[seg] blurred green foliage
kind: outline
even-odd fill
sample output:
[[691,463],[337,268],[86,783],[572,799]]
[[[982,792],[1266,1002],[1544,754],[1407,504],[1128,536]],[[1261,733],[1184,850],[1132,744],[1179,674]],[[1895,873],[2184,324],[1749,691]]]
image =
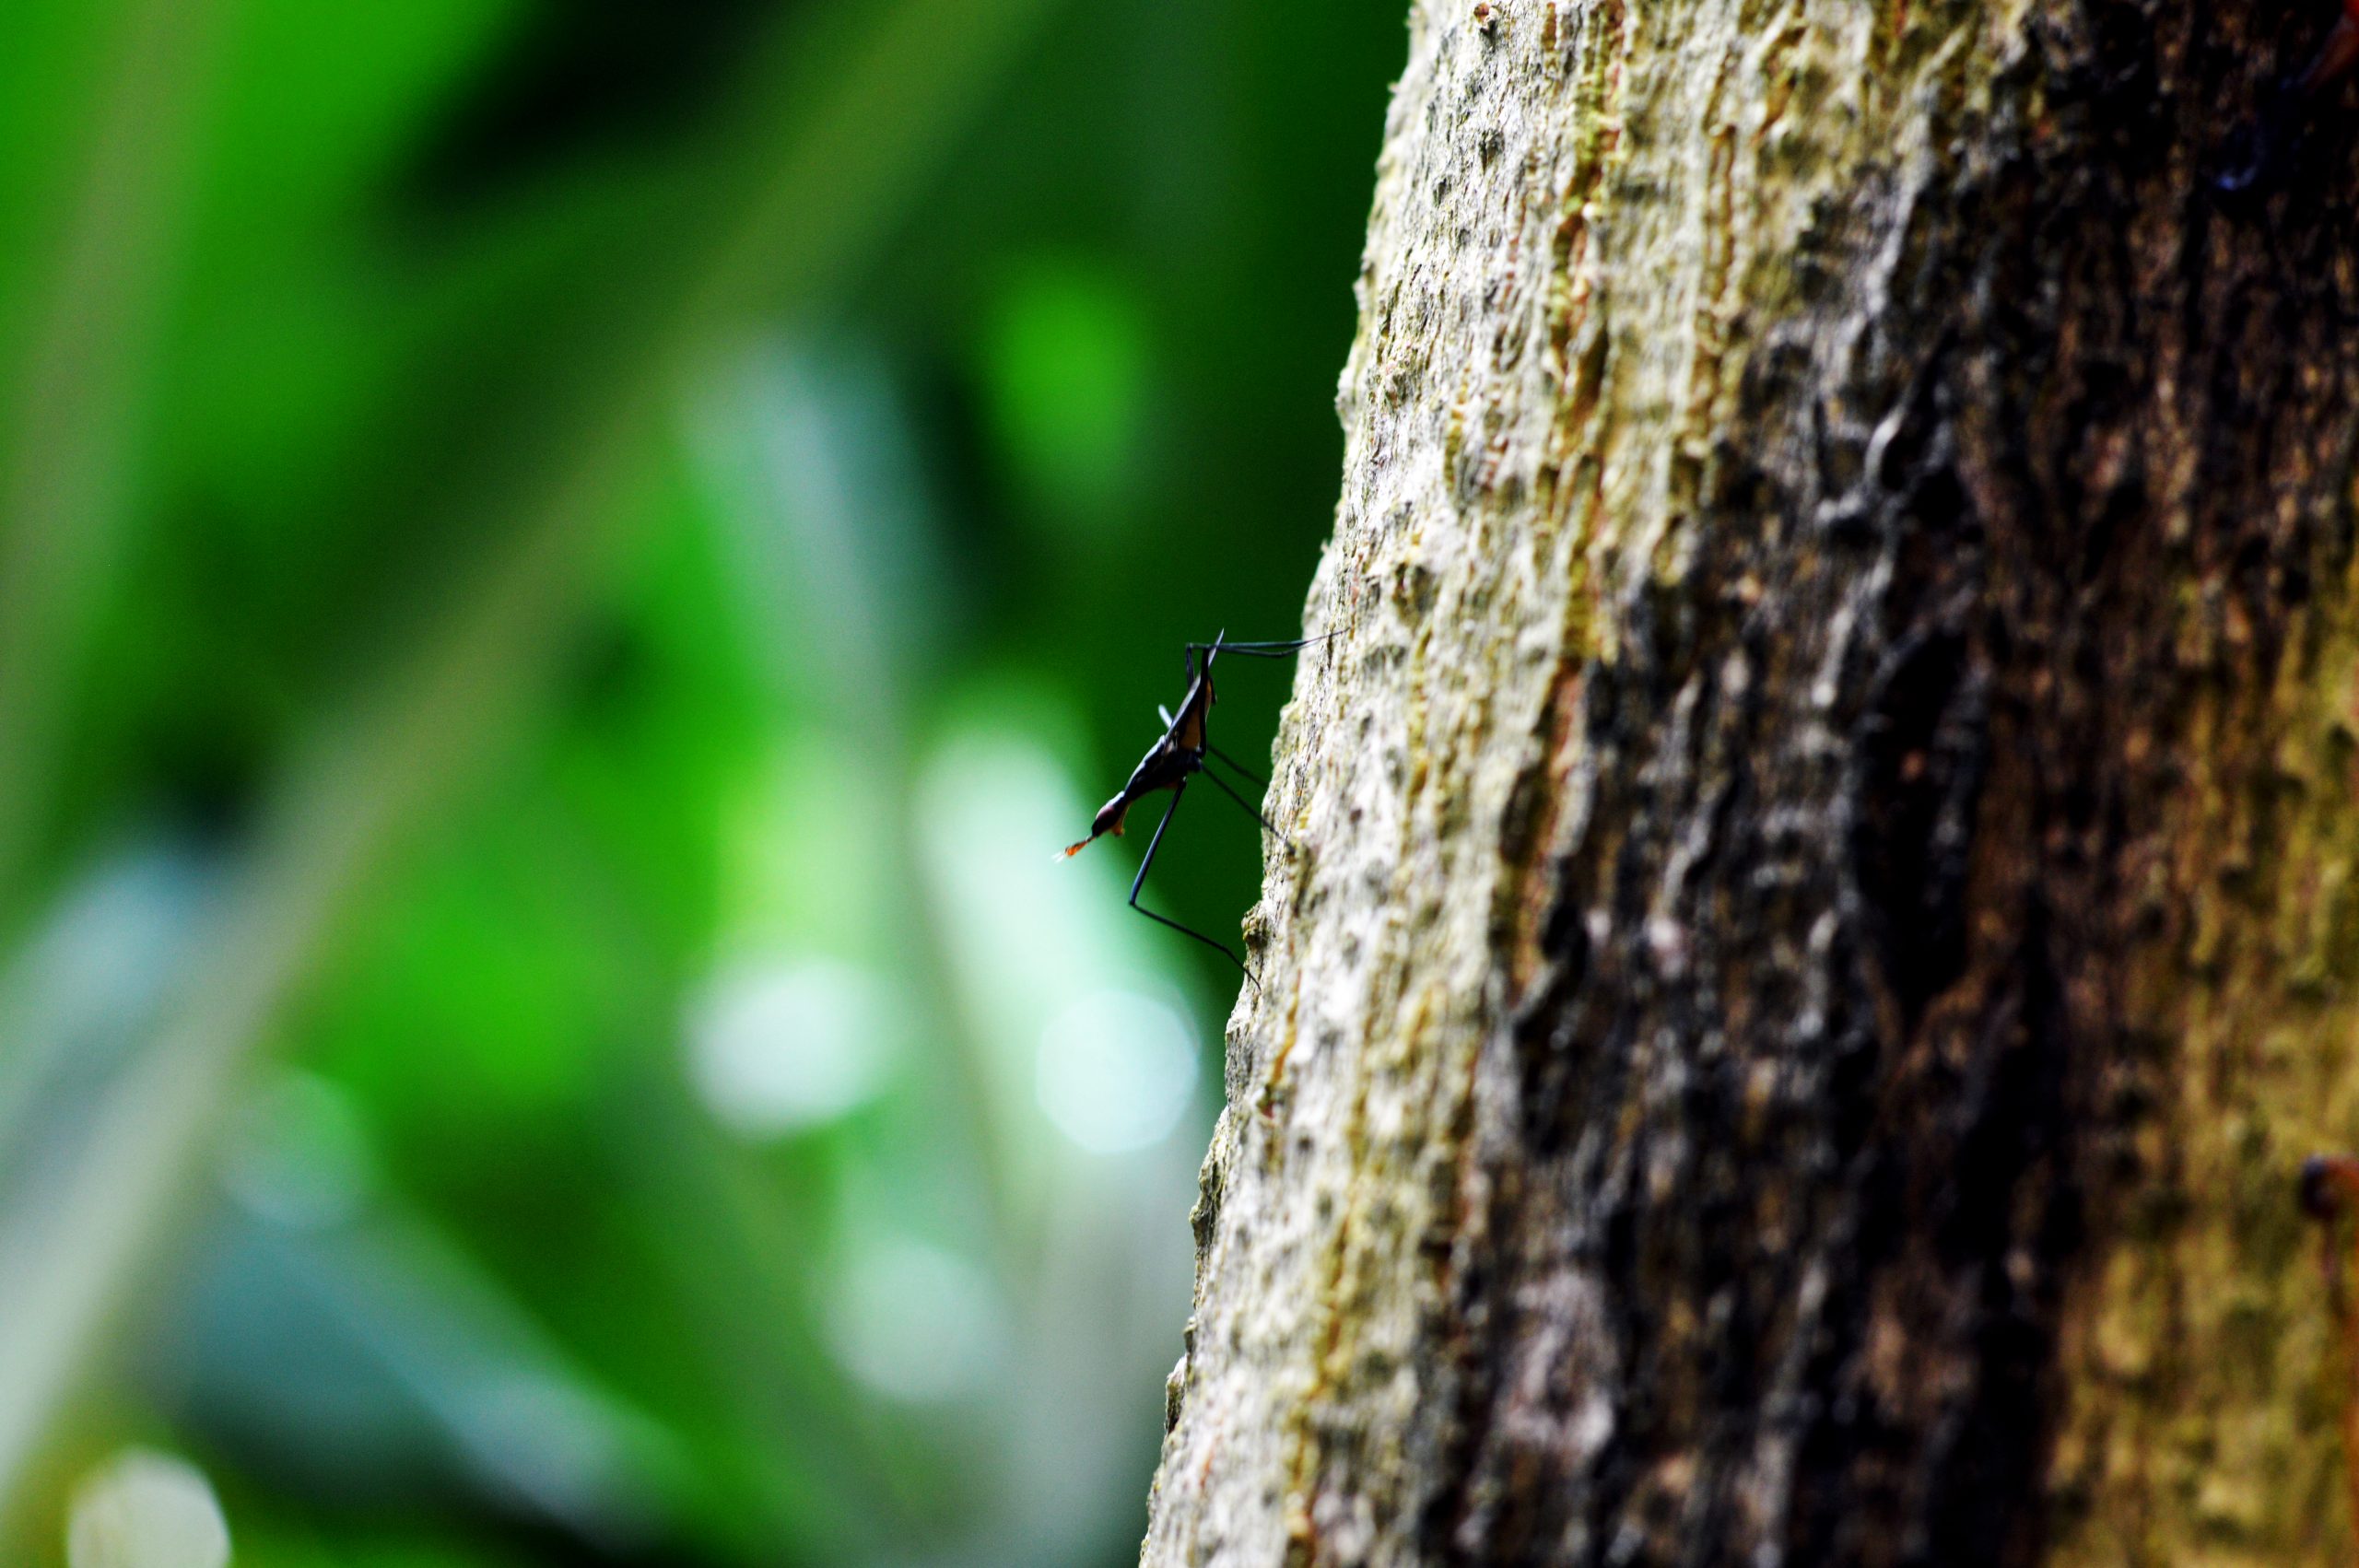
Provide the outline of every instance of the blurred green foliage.
[[[831,1562],[1114,1563],[1133,1557],[1188,1286],[1187,1205],[1215,1095],[1233,969],[1122,909],[1135,840],[1050,865],[1156,733],[1188,638],[1292,636],[1332,504],[1340,444],[1332,412],[1398,12],[1329,0],[1277,7],[1000,0],[34,0],[0,10],[0,1559],[62,1562],[68,1519],[136,1515],[181,1471],[108,1457],[138,1444],[194,1462],[245,1565]],[[1196,927],[1227,933],[1255,894],[1260,836],[1207,794],[1175,823],[1149,900]],[[1223,746],[1263,755],[1287,673],[1252,665],[1224,685]]]

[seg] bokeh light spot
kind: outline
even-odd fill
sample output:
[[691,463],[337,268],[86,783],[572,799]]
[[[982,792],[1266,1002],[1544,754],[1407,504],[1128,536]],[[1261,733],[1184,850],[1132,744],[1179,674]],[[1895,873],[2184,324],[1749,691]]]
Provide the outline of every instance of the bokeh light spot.
[[226,1155],[225,1179],[233,1196],[254,1214],[297,1230],[323,1230],[348,1222],[364,1207],[378,1176],[366,1132],[348,1095],[335,1084],[312,1074],[288,1070],[268,1082],[247,1102]]
[[230,1557],[228,1524],[210,1483],[199,1469],[178,1457],[142,1448],[123,1450],[85,1479],[74,1495],[67,1530],[67,1559],[70,1568],[224,1568]]
[[1002,448],[1052,519],[1062,526],[1102,528],[1136,474],[1146,410],[1149,367],[1147,334],[1136,296],[1121,275],[1076,258],[1042,259],[1019,270],[1007,285],[993,312],[986,358],[988,405]]
[[1100,1153],[1122,1153],[1150,1147],[1169,1134],[1183,1117],[1195,1086],[1197,1067],[1189,1022],[1171,1005],[1134,990],[1099,990],[1085,996],[1055,1014],[1042,1031],[1038,1057],[1037,1094],[1042,1110],[1062,1132],[1081,1147]]
[[991,1280],[978,1266],[946,1249],[906,1237],[863,1245],[845,1261],[828,1313],[831,1341],[839,1361],[856,1378],[888,1398],[910,1403],[937,1402],[981,1391],[995,1378],[1005,1352],[1005,1318]]
[[903,1047],[908,1030],[903,1008],[881,977],[867,970],[833,961],[812,960],[724,973],[692,1001],[687,1035],[689,1076],[707,1110],[730,1129],[748,1138],[777,1137],[833,1121],[869,1100],[882,1087]]

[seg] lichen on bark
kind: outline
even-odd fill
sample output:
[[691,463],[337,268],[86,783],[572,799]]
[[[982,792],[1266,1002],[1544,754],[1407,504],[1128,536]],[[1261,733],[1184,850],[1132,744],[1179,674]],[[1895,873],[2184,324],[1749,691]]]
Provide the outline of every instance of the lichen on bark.
[[2225,8],[2091,0],[1839,7],[1816,0],[1487,0],[1417,6],[1388,124],[1347,369],[1345,488],[1308,611],[1313,633],[1280,740],[1272,814],[1288,832],[1249,931],[1261,977],[1231,1018],[1228,1093],[1196,1215],[1200,1278],[1144,1552],[1148,1563],[2329,1561],[2343,1550],[2327,1308],[2289,1195],[2300,1153],[2359,1131],[2339,1055],[2351,1021],[2353,703],[2351,135],[2327,118],[2263,195],[2228,204],[2209,178],[2227,127],[2324,28]]

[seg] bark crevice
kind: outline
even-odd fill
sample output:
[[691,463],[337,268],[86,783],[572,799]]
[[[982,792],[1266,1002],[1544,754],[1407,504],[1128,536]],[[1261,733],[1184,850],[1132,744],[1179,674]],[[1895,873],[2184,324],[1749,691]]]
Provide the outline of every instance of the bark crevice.
[[[1300,670],[1276,795],[1303,848],[1271,869],[1267,985],[1232,1021],[1230,1105],[1206,1167],[1197,1316],[1145,1550],[1149,1562],[1772,1563],[2177,1560],[2198,1540],[2260,1561],[2319,1561],[2335,1424],[2307,1390],[2327,1351],[2271,1164],[2285,1141],[2359,1135],[2359,1090],[2306,1090],[2302,1041],[2358,1021],[2359,831],[2349,823],[2359,649],[2353,589],[2354,136],[2323,111],[2265,193],[2230,201],[2212,183],[2239,115],[2318,33],[2247,8],[2094,0],[1835,15],[1804,4],[1681,0],[1657,8],[1498,0],[1487,17],[1420,6],[1388,136],[1342,410],[1351,439],[1336,533],[1311,599],[1311,629],[1343,634]],[[2233,1299],[2189,1305],[2190,1268]]]

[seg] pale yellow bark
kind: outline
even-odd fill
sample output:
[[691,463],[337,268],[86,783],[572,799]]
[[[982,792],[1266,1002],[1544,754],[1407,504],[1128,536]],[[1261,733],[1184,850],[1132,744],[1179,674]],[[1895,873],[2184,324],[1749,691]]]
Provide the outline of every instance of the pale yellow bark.
[[[1961,1560],[1943,1509],[2010,1505],[2006,1550],[2076,1562],[2342,1562],[2340,1362],[2290,1180],[2311,1147],[2359,1140],[2359,1079],[2343,1069],[2359,954],[2352,768],[2359,653],[2346,523],[2352,334],[2285,277],[2286,217],[2221,216],[2205,194],[2205,150],[2271,64],[2239,21],[2090,4],[1837,6],[1819,0],[1456,0],[1417,6],[1388,126],[1340,411],[1348,435],[1344,492],[1306,628],[1337,638],[1305,655],[1280,743],[1272,815],[1289,835],[1250,928],[1261,978],[1230,1020],[1229,1101],[1204,1170],[1197,1294],[1144,1550],[1146,1563],[1698,1561]],[[1919,864],[1957,869],[1955,958],[1908,911]],[[1837,1058],[1868,1061],[1867,1132],[1815,1127]],[[2234,579],[2255,493],[2281,498],[2267,582]],[[1886,1434],[1885,1470],[1823,1449],[1835,1403]],[[1757,1247],[1728,1263],[1682,1250],[1679,1209],[1740,1206],[1701,1248]],[[1645,1240],[1632,1264],[1582,1227],[1610,1202]],[[1764,1363],[1727,1375],[1729,1322],[1743,1320]],[[2025,1479],[1955,1479],[2014,1445]],[[2287,337],[2230,286],[2289,299]],[[1944,649],[1928,697],[1912,696],[1928,641]],[[1722,1120],[1679,1108],[1703,1076]],[[1962,1192],[1991,1161],[2008,1191]]]

